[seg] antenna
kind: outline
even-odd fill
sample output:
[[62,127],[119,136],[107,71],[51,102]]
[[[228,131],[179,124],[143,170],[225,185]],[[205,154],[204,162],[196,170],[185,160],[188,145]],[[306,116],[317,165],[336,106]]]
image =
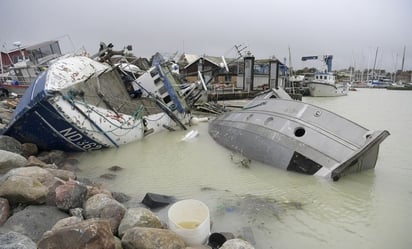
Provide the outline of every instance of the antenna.
[[244,50],[248,47],[246,46],[242,47],[241,43],[240,45],[236,45],[234,46],[236,49],[239,56],[239,58],[243,57],[242,52]]

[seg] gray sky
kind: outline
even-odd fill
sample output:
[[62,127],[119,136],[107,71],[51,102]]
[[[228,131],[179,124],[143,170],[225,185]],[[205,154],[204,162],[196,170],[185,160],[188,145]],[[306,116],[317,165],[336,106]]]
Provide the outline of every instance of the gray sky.
[[347,68],[352,65],[358,68],[372,68],[377,47],[379,47],[376,67],[392,71],[400,69],[404,45],[406,49],[404,70],[412,70],[412,0],[222,0],[90,0],[0,0],[0,22],[1,26],[0,45],[9,49],[13,48],[13,42],[21,41],[23,45],[32,45],[39,42],[60,38],[61,46],[64,53],[79,50],[83,47],[91,54],[97,51],[100,41],[111,42],[119,49],[130,43],[136,56],[149,57],[156,52],[202,54],[217,56],[236,57],[234,45],[243,44],[258,59],[266,59],[274,55],[279,59],[288,58],[288,48],[291,47],[292,65],[295,69],[320,65],[316,61],[302,62],[301,56],[333,54],[333,69]]

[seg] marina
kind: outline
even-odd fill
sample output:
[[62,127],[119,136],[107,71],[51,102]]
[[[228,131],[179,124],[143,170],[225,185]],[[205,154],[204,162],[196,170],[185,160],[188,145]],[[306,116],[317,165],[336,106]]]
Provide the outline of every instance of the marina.
[[0,39],[0,247],[34,249],[294,249],[298,248],[313,249],[410,249],[412,244],[412,163],[410,142],[412,135],[412,68],[411,1],[336,1],[332,5],[322,0],[258,1],[131,1],[40,1],[1,0],[3,35]]
[[[244,158],[220,146],[207,133],[207,123],[202,123],[195,129],[200,133],[195,139],[185,142],[181,140],[187,132],[183,131],[160,133],[153,137],[125,145],[120,149],[110,149],[79,154],[81,169],[80,175],[97,179],[110,189],[132,195],[135,202],[140,202],[147,191],[174,196],[178,199],[196,198],[207,204],[211,212],[212,232],[231,232],[238,236],[253,236],[255,248],[267,249],[276,248],[359,248],[408,248],[412,241],[407,230],[411,223],[411,168],[412,162],[409,156],[409,140],[411,136],[412,112],[411,108],[399,108],[399,106],[412,106],[411,91],[388,91],[384,89],[361,89],[342,98],[324,98],[304,97],[303,101],[331,110],[372,129],[386,128],[392,133],[381,146],[378,160],[374,169],[346,176],[337,182],[281,170],[255,161],[245,162]],[[117,173],[116,179],[108,180],[100,178],[113,165],[124,167],[124,171]],[[160,217],[165,217],[165,208],[159,211]],[[160,152],[159,144],[169,148]],[[142,151],[138,156],[135,151]]]

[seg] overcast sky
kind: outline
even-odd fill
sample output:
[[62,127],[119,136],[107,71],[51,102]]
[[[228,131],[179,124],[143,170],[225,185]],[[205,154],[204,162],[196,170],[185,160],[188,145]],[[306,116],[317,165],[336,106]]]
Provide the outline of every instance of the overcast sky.
[[236,57],[235,45],[246,47],[258,59],[265,59],[274,56],[281,60],[289,57],[289,47],[291,53],[292,65],[295,69],[319,65],[317,61],[301,62],[301,56],[330,54],[334,56],[333,63],[334,70],[352,66],[363,69],[373,67],[376,50],[379,46],[376,67],[391,71],[401,68],[403,50],[406,45],[406,53],[404,70],[412,70],[412,0],[227,0],[95,0],[0,0],[0,23],[1,27],[0,42],[2,50],[14,48],[13,42],[20,41],[24,46],[59,38],[63,52],[77,51],[84,47],[90,54],[97,52],[100,41],[114,44],[116,49],[131,44],[136,56],[149,57],[156,52],[171,54],[175,52],[217,56]]

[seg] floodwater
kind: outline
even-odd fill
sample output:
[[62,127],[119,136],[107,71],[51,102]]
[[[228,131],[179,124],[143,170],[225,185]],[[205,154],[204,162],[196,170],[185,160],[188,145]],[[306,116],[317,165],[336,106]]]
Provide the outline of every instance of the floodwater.
[[[213,232],[229,232],[248,240],[258,249],[281,248],[298,248],[315,249],[324,248],[385,249],[389,248],[410,249],[412,244],[412,150],[410,144],[412,137],[412,91],[394,91],[382,89],[359,89],[344,97],[326,98],[303,97],[303,101],[331,110],[364,126],[369,129],[387,129],[391,134],[381,145],[379,156],[375,169],[343,177],[338,182],[281,170],[253,161],[249,163],[245,158],[234,154],[219,145],[208,135],[206,123],[191,127],[199,132],[199,136],[188,142],[180,141],[188,131],[163,132],[117,149],[110,149],[80,154],[81,171],[78,175],[94,178],[106,173],[111,173],[108,168],[115,165],[122,166],[124,170],[115,172],[116,176],[113,180],[98,179],[110,190],[128,194],[139,203],[147,192],[171,195],[179,199],[199,199],[209,206]],[[165,223],[167,207],[157,212]]]

